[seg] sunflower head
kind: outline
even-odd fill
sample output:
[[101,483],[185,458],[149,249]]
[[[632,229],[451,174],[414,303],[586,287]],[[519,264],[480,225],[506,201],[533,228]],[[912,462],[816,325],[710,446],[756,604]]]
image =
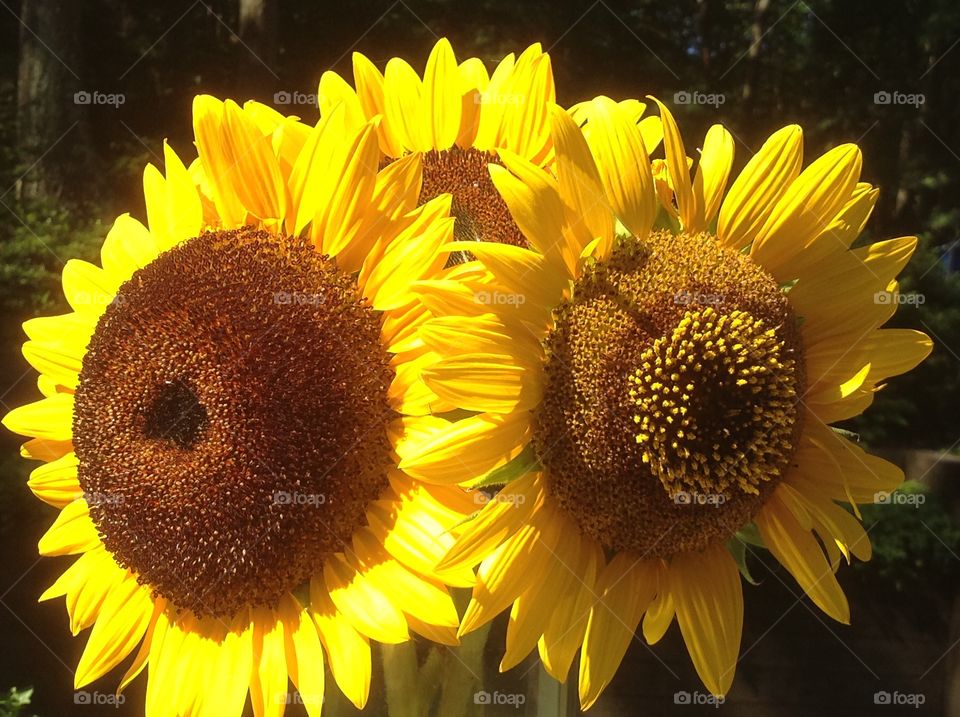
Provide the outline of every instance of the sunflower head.
[[85,354],[74,399],[73,442],[79,463],[78,480],[85,495],[102,497],[90,505],[91,517],[119,565],[135,570],[155,592],[182,608],[223,618],[250,604],[271,604],[303,582],[363,524],[365,506],[388,486],[389,444],[382,428],[394,418],[387,395],[394,373],[380,338],[380,319],[352,280],[304,239],[284,238],[251,229],[209,231],[164,253],[120,287],[98,323]]
[[[462,241],[486,241],[526,247],[526,242],[492,181],[487,167],[500,164],[500,154],[506,151],[545,167],[551,152],[548,107],[556,98],[550,59],[536,43],[517,56],[513,52],[501,60],[491,75],[478,57],[458,61],[450,44],[445,38],[438,41],[428,57],[422,76],[400,57],[391,59],[382,72],[363,54],[353,54],[353,86],[333,71],[324,72],[319,85],[319,105],[322,116],[342,116],[349,129],[377,117],[377,133],[383,166],[412,153],[422,154],[423,181],[419,203],[425,203],[442,194],[451,194],[456,237]],[[449,255],[451,265],[471,258],[467,251]]]
[[[495,277],[487,290],[525,299],[502,304],[458,305],[459,317],[438,316],[424,325],[424,340],[442,334],[453,339],[436,349],[445,357],[425,375],[436,393],[477,415],[434,428],[407,460],[416,471],[459,460],[482,478],[511,477],[501,500],[485,507],[448,554],[444,566],[479,563],[478,582],[460,629],[468,633],[512,604],[502,670],[518,663],[536,646],[549,673],[563,681],[579,647],[581,705],[590,707],[610,681],[640,622],[647,642],[658,642],[675,618],[706,688],[718,696],[729,690],[738,656],[743,615],[742,585],[732,546],[747,529],[783,564],[819,608],[846,623],[850,611],[834,572],[842,557],[870,558],[869,540],[856,518],[856,505],[902,481],[899,469],[866,453],[828,425],[864,411],[887,378],[910,369],[930,353],[930,340],[919,332],[880,328],[896,308],[873,297],[891,289],[917,242],[911,236],[852,249],[878,194],[859,179],[862,155],[854,145],[840,145],[803,168],[801,130],[793,125],[774,134],[727,188],[733,162],[733,137],[720,125],[708,130],[699,158],[689,159],[671,113],[659,103],[659,117],[644,118],[644,103],[597,98],[566,111],[551,109],[554,160],[549,172],[506,153],[491,173],[529,248],[480,244],[472,251]],[[496,446],[481,456],[473,456],[479,433]]]
[[[722,248],[707,234],[688,236],[655,231],[641,242],[629,237],[619,241],[605,261],[588,264],[573,285],[571,299],[558,305],[545,343],[544,398],[533,414],[535,447],[555,498],[598,540],[609,546],[665,557],[683,549],[699,549],[750,521],[761,492],[771,489],[792,457],[802,418],[796,398],[802,384],[802,353],[796,319],[781,288],[740,253]],[[693,502],[710,503],[706,509],[690,509]]]
[[152,714],[241,714],[248,693],[256,714],[276,713],[292,681],[311,716],[321,712],[325,660],[342,691],[362,708],[370,687],[370,639],[398,644],[416,633],[454,645],[457,614],[445,584],[472,585],[470,570],[438,571],[435,566],[474,506],[459,487],[418,482],[397,468],[395,446],[405,421],[444,406],[419,375],[435,358],[415,337],[429,313],[412,289],[415,282],[440,278],[454,231],[449,194],[421,201],[421,156],[409,155],[380,170],[375,122],[349,127],[338,113],[310,127],[253,102],[242,106],[203,96],[193,104],[198,158],[188,167],[165,146],[165,173],[150,165],[144,173],[147,225],[123,214],[102,245],[102,266],[72,259],[64,268],[63,283],[71,313],[27,321],[24,355],[39,372],[43,399],[7,413],[5,426],[30,437],[23,454],[46,463],[31,474],[31,489],[62,512],[38,545],[43,555],[79,556],[42,598],[66,596],[73,633],[93,626],[76,674],[76,688],[97,679],[138,650],[121,688],[150,663],[146,710]]

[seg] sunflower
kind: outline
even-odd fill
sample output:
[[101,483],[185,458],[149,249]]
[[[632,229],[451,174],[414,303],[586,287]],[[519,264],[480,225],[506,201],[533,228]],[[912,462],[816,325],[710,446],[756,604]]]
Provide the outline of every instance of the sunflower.
[[344,128],[325,118],[313,128],[253,102],[242,106],[203,95],[194,101],[194,128],[199,157],[189,167],[165,144],[165,174],[150,164],[144,174],[147,226],[128,215],[119,216],[101,247],[102,267],[72,259],[63,268],[63,286],[71,313],[26,321],[24,355],[37,370],[43,399],[8,412],[3,424],[29,439],[22,455],[45,462],[30,475],[30,489],[61,512],[38,544],[42,556],[79,556],[40,598],[65,597],[73,634],[92,627],[75,675],[76,689],[103,676],[136,652],[118,687],[122,689],[149,664],[146,712],[155,715],[240,715],[248,693],[257,715],[282,715],[291,680],[311,716],[321,714],[325,659],[341,691],[360,708],[367,700],[371,677],[370,640],[399,644],[415,634],[455,645],[458,615],[445,585],[472,585],[469,568],[439,573],[434,567],[456,536],[450,530],[475,508],[462,489],[415,480],[397,469],[395,449],[405,416],[426,413],[437,399],[418,378],[426,352],[413,335],[428,314],[411,291],[411,282],[436,276],[446,258],[439,249],[453,238],[448,196],[419,206],[420,156],[405,157],[379,172],[376,128],[367,122],[344,142]]
[[[876,189],[859,181],[862,154],[851,143],[832,149],[802,169],[802,131],[793,125],[774,133],[728,188],[734,141],[720,125],[708,130],[694,173],[672,114],[660,105],[665,157],[651,163],[639,126],[623,106],[601,96],[568,112],[552,107],[553,172],[504,151],[490,173],[531,247],[478,244],[471,251],[495,274],[496,282],[482,288],[440,279],[424,281],[418,290],[439,309],[420,334],[443,358],[424,373],[428,387],[469,414],[432,425],[403,449],[401,468],[422,480],[468,474],[478,484],[507,484],[464,529],[440,568],[480,567],[459,633],[468,633],[510,607],[502,671],[515,665],[537,647],[547,672],[564,682],[578,649],[580,705],[588,709],[611,680],[638,626],[653,645],[676,619],[696,670],[711,694],[724,695],[732,683],[741,639],[743,600],[735,548],[747,540],[765,546],[825,613],[847,624],[850,608],[834,574],[842,558],[870,558],[870,544],[855,507],[902,482],[900,469],[866,452],[829,424],[861,414],[888,377],[908,371],[928,355],[932,342],[920,332],[880,328],[895,311],[896,277],[916,247],[912,236],[851,248],[878,198]],[[441,301],[459,312],[444,316]]]
[[[506,150],[542,167],[552,160],[548,113],[549,106],[556,98],[550,58],[536,43],[517,56],[508,54],[490,75],[481,59],[474,57],[458,63],[448,39],[439,39],[429,56],[422,78],[403,58],[390,58],[382,74],[364,54],[353,54],[354,87],[333,71],[324,72],[319,83],[318,102],[322,117],[342,111],[348,129],[378,117],[377,133],[383,165],[415,152],[423,156],[423,180],[420,198],[421,204],[445,193],[451,194],[456,238],[462,241],[489,241],[527,247],[526,241],[491,182],[487,166],[500,163],[499,153]],[[465,252],[450,257],[450,263],[459,263],[471,257]]]

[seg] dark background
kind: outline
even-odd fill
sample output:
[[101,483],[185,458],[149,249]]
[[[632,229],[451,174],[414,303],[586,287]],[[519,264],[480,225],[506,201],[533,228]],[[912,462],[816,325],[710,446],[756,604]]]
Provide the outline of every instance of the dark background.
[[[776,128],[795,121],[804,127],[807,159],[840,142],[856,141],[864,151],[864,179],[882,187],[880,203],[867,230],[869,240],[918,233],[922,244],[900,287],[923,297],[923,305],[902,307],[892,323],[924,330],[936,339],[935,353],[923,366],[884,389],[867,416],[849,424],[865,444],[903,462],[927,501],[919,508],[903,505],[872,506],[864,512],[878,555],[866,569],[840,569],[853,603],[853,627],[829,624],[766,555],[750,559],[760,586],[748,589],[744,653],[733,692],[721,711],[731,714],[958,714],[960,681],[953,664],[960,612],[955,610],[960,543],[953,517],[960,353],[959,190],[960,178],[960,5],[953,0],[906,1],[875,0],[637,1],[309,2],[305,0],[203,0],[148,3],[116,0],[0,0],[0,402],[4,410],[36,398],[35,376],[19,355],[20,322],[31,315],[67,310],[59,291],[59,271],[70,256],[93,259],[114,216],[125,211],[144,219],[140,177],[145,162],[159,163],[164,137],[186,158],[191,156],[191,98],[199,92],[274,103],[275,92],[315,93],[321,72],[332,68],[351,79],[350,52],[363,51],[381,68],[390,56],[405,56],[419,71],[438,36],[449,36],[461,60],[474,54],[491,63],[538,40],[550,52],[562,105],[605,93],[618,99],[654,93],[672,105],[691,151],[711,122],[724,122],[736,138],[738,168]],[[120,710],[73,705],[72,673],[84,641],[68,636],[62,600],[38,606],[34,600],[69,561],[37,560],[35,543],[55,515],[25,489],[28,464],[16,457],[18,439],[5,433],[0,440],[0,688],[34,689],[31,705],[20,714],[136,714],[142,702],[142,677]],[[594,713],[693,714],[713,709],[674,705],[673,693],[700,689],[673,627],[654,657],[638,643]],[[925,696],[919,710],[873,704],[877,690]],[[77,104],[75,92],[122,95],[120,106]],[[315,122],[314,106],[277,106]],[[719,96],[713,104],[683,103],[693,92]],[[117,677],[111,676],[91,688],[110,693]]]

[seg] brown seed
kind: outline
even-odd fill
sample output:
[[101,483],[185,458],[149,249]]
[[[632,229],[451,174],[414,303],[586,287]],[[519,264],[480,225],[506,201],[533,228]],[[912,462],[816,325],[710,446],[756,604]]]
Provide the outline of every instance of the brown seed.
[[631,549],[648,557],[666,557],[728,539],[754,516],[791,461],[802,424],[797,398],[804,386],[802,349],[797,321],[783,292],[773,279],[746,256],[723,248],[708,234],[690,236],[655,231],[645,242],[623,238],[607,260],[588,266],[574,288],[573,299],[557,308],[554,329],[547,337],[546,396],[534,414],[534,443],[553,496],[582,529],[610,549]]
[[342,550],[356,528],[365,524],[365,506],[386,488],[390,451],[384,428],[393,415],[386,399],[393,372],[381,343],[379,316],[360,295],[356,283],[305,241],[248,229],[206,233],[164,253],[121,286],[118,299],[102,315],[84,358],[75,404],[74,433],[81,485],[91,504],[91,515],[107,548],[144,583],[179,608],[223,618],[246,606],[271,604],[309,578],[331,553]]
[[[455,217],[454,233],[457,241],[486,241],[528,248],[528,243],[514,221],[507,206],[490,178],[488,164],[501,164],[499,159],[491,153],[473,148],[465,149],[455,147],[448,150],[426,152],[423,157],[423,181],[419,203],[423,204],[445,193],[452,194],[451,215]],[[452,254],[448,265],[464,262],[474,257]]]

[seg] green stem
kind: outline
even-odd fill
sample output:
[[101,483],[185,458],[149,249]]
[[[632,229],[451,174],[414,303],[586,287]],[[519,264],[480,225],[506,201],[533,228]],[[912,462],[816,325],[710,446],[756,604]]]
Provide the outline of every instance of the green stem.
[[385,685],[387,708],[389,717],[421,717],[424,713],[420,706],[417,675],[418,667],[415,642],[411,641],[395,645],[384,644],[380,647]]

